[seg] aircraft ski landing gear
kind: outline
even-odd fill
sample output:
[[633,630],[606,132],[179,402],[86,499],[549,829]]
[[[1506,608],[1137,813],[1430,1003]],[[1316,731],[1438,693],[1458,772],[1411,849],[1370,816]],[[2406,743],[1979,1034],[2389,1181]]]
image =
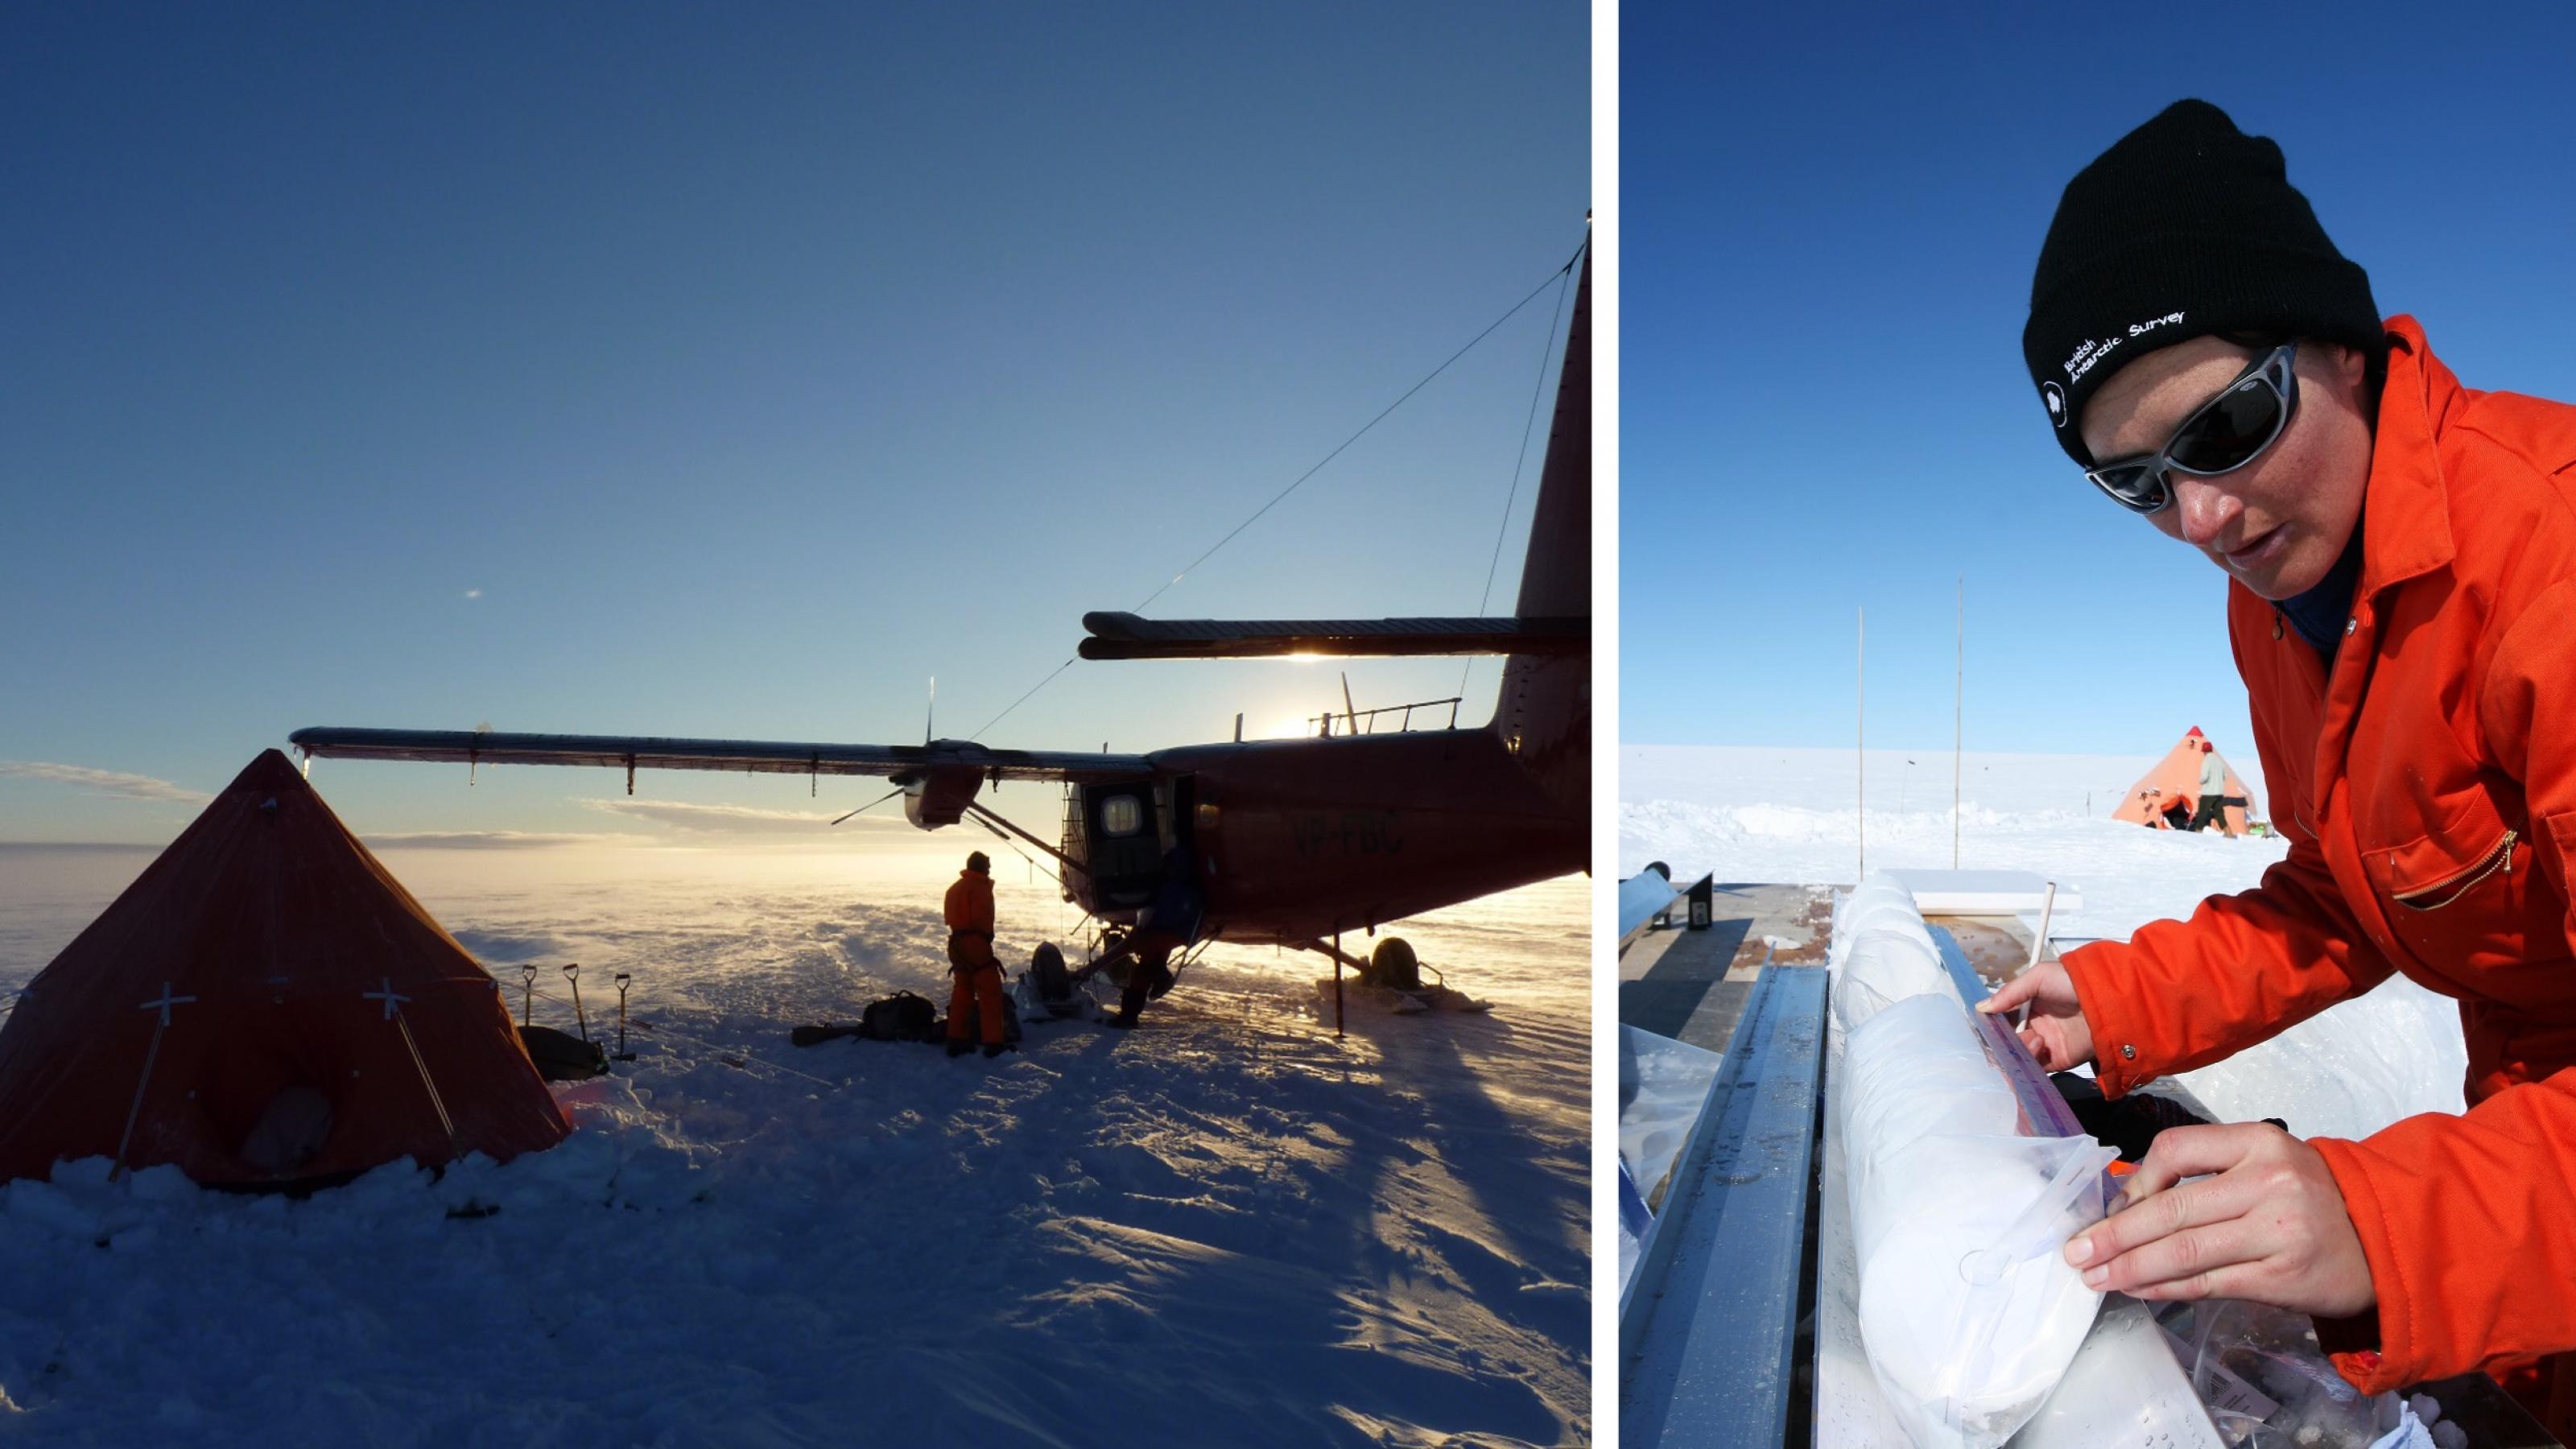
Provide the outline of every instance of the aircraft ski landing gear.
[[1361,970],[1360,979],[1363,985],[1410,993],[1422,991],[1421,971],[1417,956],[1410,944],[1401,938],[1390,936],[1379,942],[1371,953],[1367,966]]
[[[1486,1012],[1492,1006],[1449,986],[1439,969],[1422,964],[1412,946],[1400,937],[1387,937],[1363,960],[1336,949],[1332,942],[1320,940],[1304,943],[1301,947],[1335,959],[1357,973],[1355,979],[1346,978],[1342,986],[1343,998],[1353,1015],[1385,1014],[1416,1015],[1429,1011]],[[1334,977],[1326,976],[1315,981],[1321,1016],[1327,1025],[1338,1025]]]
[[1074,973],[1069,970],[1061,949],[1050,941],[1036,946],[1030,965],[1013,986],[1014,1003],[1022,1022],[1067,1019],[1080,1013],[1091,1004],[1089,998],[1077,990],[1079,982]]

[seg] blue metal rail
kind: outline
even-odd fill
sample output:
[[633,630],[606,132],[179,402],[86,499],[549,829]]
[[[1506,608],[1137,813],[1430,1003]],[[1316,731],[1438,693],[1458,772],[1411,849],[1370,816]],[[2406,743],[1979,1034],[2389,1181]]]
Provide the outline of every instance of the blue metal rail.
[[1828,973],[1815,967],[1765,967],[1744,1007],[1707,1106],[1622,1297],[1620,1317],[1621,1442],[1630,1446],[1780,1446],[1787,1434],[1810,1202],[1814,1191]]

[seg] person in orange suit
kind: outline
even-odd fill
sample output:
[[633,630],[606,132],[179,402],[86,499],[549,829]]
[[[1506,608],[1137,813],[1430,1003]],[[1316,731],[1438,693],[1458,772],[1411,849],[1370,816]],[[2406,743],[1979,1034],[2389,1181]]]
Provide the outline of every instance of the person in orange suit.
[[2369,1393],[2477,1369],[2498,1377],[2562,1439],[2576,1440],[2576,933],[2568,907],[2576,834],[2576,407],[2461,385],[2412,317],[2381,318],[2364,272],[2334,249],[2270,140],[2243,135],[2216,106],[2184,100],[2130,133],[2069,182],[2042,248],[2024,338],[2026,364],[2059,443],[2103,493],[2226,571],[2228,627],[2287,856],[2253,888],[2024,974],[1980,1007],[2031,1010],[2022,1038],[2051,1071],[2092,1061],[2107,1095],[2218,1060],[2400,973],[2459,1001],[2469,1065],[2466,1113],[2415,1115],[2361,1140],[2299,1139],[2268,1125],[2196,1126],[2163,1131],[2105,1220],[2066,1244],[2088,1283],[2150,1299],[2242,1298],[2310,1313],[2338,1373]]
[[980,1020],[983,1055],[996,1058],[1005,1050],[1001,969],[994,950],[995,907],[989,857],[979,851],[970,853],[958,879],[949,886],[944,899],[944,918],[949,929],[948,948],[953,983],[947,1030],[947,1052],[953,1059],[973,1049],[970,1024]]

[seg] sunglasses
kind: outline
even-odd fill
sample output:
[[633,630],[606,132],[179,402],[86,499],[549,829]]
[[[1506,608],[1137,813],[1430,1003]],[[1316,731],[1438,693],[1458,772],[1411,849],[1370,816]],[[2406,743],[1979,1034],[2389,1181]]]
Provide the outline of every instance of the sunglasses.
[[2141,514],[2154,514],[2170,505],[2173,495],[2167,479],[2168,469],[2203,477],[2222,475],[2253,462],[2282,434],[2296,408],[2295,343],[2284,343],[2260,357],[2227,386],[2189,415],[2156,453],[2131,456],[2086,470],[2086,477],[2114,501]]

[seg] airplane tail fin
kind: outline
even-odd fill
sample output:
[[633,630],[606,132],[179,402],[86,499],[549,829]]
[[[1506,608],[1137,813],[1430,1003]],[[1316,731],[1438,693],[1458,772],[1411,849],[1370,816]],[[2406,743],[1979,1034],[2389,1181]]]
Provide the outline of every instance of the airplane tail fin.
[[[1589,618],[1592,612],[1591,409],[1589,314],[1590,253],[1587,248],[1578,284],[1515,612],[1521,618]],[[1560,802],[1588,811],[1591,704],[1591,659],[1588,653],[1514,653],[1507,658],[1493,728]]]

